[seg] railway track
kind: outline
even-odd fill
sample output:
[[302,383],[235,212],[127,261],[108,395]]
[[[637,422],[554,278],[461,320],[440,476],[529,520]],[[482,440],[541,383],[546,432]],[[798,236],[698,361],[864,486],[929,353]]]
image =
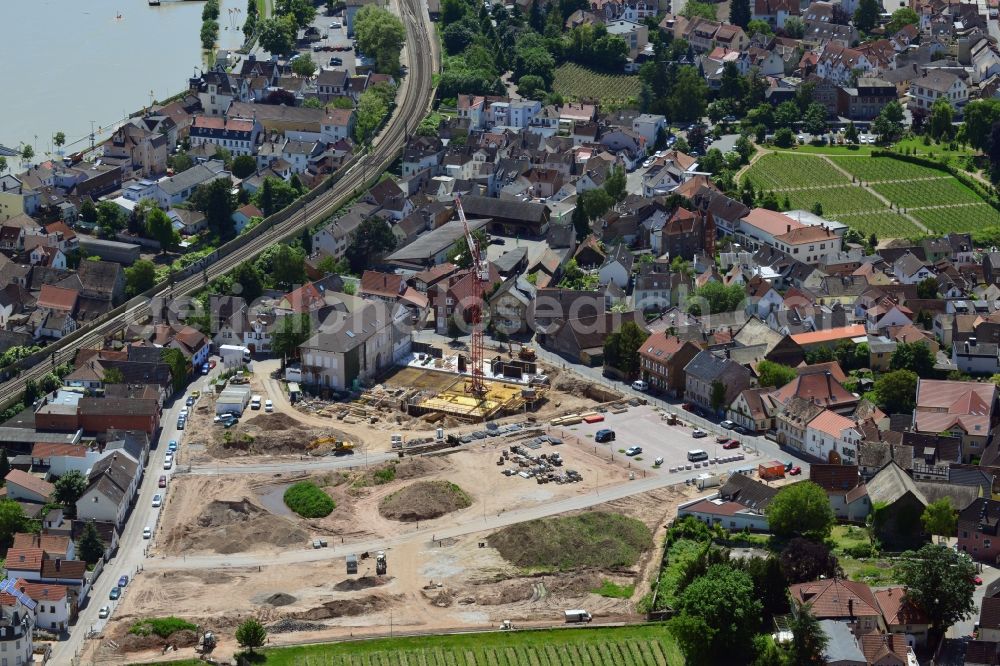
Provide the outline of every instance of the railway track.
[[394,112],[372,143],[369,151],[361,156],[346,171],[332,176],[339,179],[330,189],[311,200],[300,200],[292,204],[297,209],[286,219],[273,225],[238,248],[224,254],[191,275],[171,285],[157,284],[155,295],[129,301],[120,314],[76,333],[69,343],[55,343],[30,367],[22,368],[19,375],[0,384],[0,405],[7,407],[17,402],[28,381],[38,381],[56,366],[72,359],[78,349],[91,347],[132,324],[143,322],[152,314],[151,303],[162,298],[179,299],[193,295],[211,281],[226,274],[242,262],[251,260],[271,246],[298,233],[335,211],[387,168],[403,148],[407,135],[420,121],[428,110],[433,92],[432,77],[435,65],[435,52],[428,33],[428,19],[422,0],[400,0],[401,16],[407,34],[406,45],[409,70],[402,83]]

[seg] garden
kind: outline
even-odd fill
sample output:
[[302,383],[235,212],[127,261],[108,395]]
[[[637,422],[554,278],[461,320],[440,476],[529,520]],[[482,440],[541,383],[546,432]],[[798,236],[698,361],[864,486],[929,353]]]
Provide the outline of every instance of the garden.
[[558,67],[554,73],[553,90],[568,100],[586,100],[599,99],[602,107],[622,105],[638,98],[641,90],[641,82],[638,76],[599,73],[574,63],[567,62]]

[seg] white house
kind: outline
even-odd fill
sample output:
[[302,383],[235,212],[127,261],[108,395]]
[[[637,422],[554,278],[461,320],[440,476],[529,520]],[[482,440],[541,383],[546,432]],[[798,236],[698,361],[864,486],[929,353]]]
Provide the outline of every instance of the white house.
[[189,140],[192,146],[212,144],[228,151],[234,156],[252,155],[256,153],[258,138],[263,127],[255,119],[235,118],[228,118],[221,116],[196,116],[190,130]]
[[608,254],[603,264],[598,271],[600,284],[606,284],[613,282],[622,289],[627,289],[630,279],[634,261],[634,257],[625,245],[620,243]]
[[127,455],[115,453],[102,459],[91,469],[88,488],[76,503],[78,518],[82,520],[94,520],[114,523],[118,529],[124,524],[124,520],[136,492],[141,475],[141,467]]
[[929,267],[925,263],[910,252],[906,253],[897,258],[893,265],[893,276],[902,284],[916,284],[929,277],[935,277],[934,271]]
[[884,298],[876,304],[868,308],[866,315],[866,325],[868,333],[880,333],[891,327],[908,325],[912,323],[913,313],[909,308],[894,302],[888,298]]
[[667,124],[665,117],[659,114],[652,114],[644,113],[633,119],[632,126],[632,131],[641,136],[645,139],[647,147],[652,147],[655,143],[658,134],[660,130],[666,130]]
[[952,345],[952,352],[951,359],[961,373],[976,375],[990,375],[1000,372],[1000,359],[998,359],[998,345],[994,343],[982,342],[973,337],[965,341],[954,341]]
[[926,75],[911,82],[909,88],[909,107],[929,110],[938,99],[946,99],[959,114],[968,100],[969,93],[968,86],[958,75],[945,70],[931,69]]
[[[36,603],[34,611],[35,626],[47,631],[57,634],[69,629],[71,616],[70,601],[67,587],[59,584],[41,583],[30,582],[26,580],[18,579],[15,585],[16,589]],[[9,595],[0,595],[0,605],[8,605],[3,597]],[[26,664],[31,662],[22,662]]]
[[44,504],[48,502],[53,496],[55,491],[54,485],[37,476],[30,474],[19,469],[14,469],[9,472],[5,479],[8,499]]
[[846,464],[856,464],[858,457],[858,445],[863,437],[855,422],[837,413],[827,409],[822,411],[807,424],[803,445],[806,452],[815,457],[824,460]]

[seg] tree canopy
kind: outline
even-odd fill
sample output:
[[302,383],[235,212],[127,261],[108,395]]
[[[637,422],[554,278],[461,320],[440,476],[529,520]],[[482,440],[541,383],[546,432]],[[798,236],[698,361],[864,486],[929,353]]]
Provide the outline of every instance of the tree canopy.
[[763,387],[772,387],[779,388],[792,381],[796,376],[796,371],[789,366],[765,360],[758,363],[757,370],[759,377],[759,384]]
[[400,69],[400,53],[406,37],[405,29],[400,19],[387,10],[375,5],[366,5],[357,12],[354,20],[355,32],[358,48],[363,53],[375,58],[377,71],[381,73],[397,74]]
[[739,308],[746,296],[745,289],[740,285],[736,284],[728,286],[716,281],[711,281],[695,290],[688,303],[688,310],[691,314],[698,315],[704,314],[705,305],[707,304],[708,314],[714,314],[725,312],[730,312]]
[[949,497],[945,496],[927,505],[924,510],[921,519],[924,529],[927,533],[944,537],[951,537],[955,535],[957,527],[957,513]]
[[345,256],[353,273],[360,274],[370,263],[374,257],[378,257],[395,248],[397,240],[390,227],[383,219],[372,217],[363,221],[354,232],[350,243],[346,249]]
[[874,383],[874,394],[879,405],[886,413],[895,414],[912,412],[915,406],[915,396],[918,380],[917,374],[911,370],[901,369],[883,374]]
[[617,369],[627,377],[635,377],[639,371],[639,360],[638,351],[642,344],[648,337],[648,333],[644,332],[634,321],[626,321],[621,326],[619,330],[612,333],[604,339],[604,355],[606,364]]
[[697,578],[687,586],[681,595],[677,605],[680,618],[698,618],[710,630],[710,635],[702,634],[701,642],[709,644],[694,649],[689,634],[681,624],[672,620],[670,626],[687,658],[689,663],[730,663],[732,655],[749,653],[752,649],[753,637],[759,625],[762,604],[755,594],[752,578],[746,573],[724,564],[715,564],[710,567],[704,576]]
[[959,553],[944,545],[928,544],[915,553],[907,553],[897,562],[896,573],[897,581],[906,587],[908,598],[925,612],[932,625],[932,634],[939,637],[954,623],[966,617],[975,611],[974,594],[976,569],[971,559],[965,554]]
[[799,535],[818,540],[828,537],[835,522],[835,517],[828,497],[822,487],[810,481],[804,481],[791,485],[782,487],[767,506],[765,510],[772,532],[776,535],[785,537]]

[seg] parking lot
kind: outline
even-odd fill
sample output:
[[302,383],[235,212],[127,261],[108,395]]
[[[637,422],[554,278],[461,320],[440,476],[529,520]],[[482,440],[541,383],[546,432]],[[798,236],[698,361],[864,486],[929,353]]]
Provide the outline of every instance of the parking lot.
[[605,413],[603,422],[589,424],[583,423],[566,428],[573,434],[587,441],[594,441],[594,436],[599,430],[610,429],[615,432],[616,440],[600,444],[617,453],[635,446],[642,447],[642,452],[631,457],[632,466],[641,469],[654,469],[657,457],[664,459],[659,471],[669,473],[671,469],[690,464],[687,458],[688,450],[701,449],[707,452],[710,461],[715,459],[743,455],[743,460],[701,463],[696,469],[692,464],[692,471],[705,469],[710,472],[715,469],[724,470],[755,468],[761,457],[752,448],[725,450],[710,433],[707,437],[697,438],[691,436],[694,428],[680,420],[675,426],[668,423],[661,412],[650,406],[632,407],[622,414]]

